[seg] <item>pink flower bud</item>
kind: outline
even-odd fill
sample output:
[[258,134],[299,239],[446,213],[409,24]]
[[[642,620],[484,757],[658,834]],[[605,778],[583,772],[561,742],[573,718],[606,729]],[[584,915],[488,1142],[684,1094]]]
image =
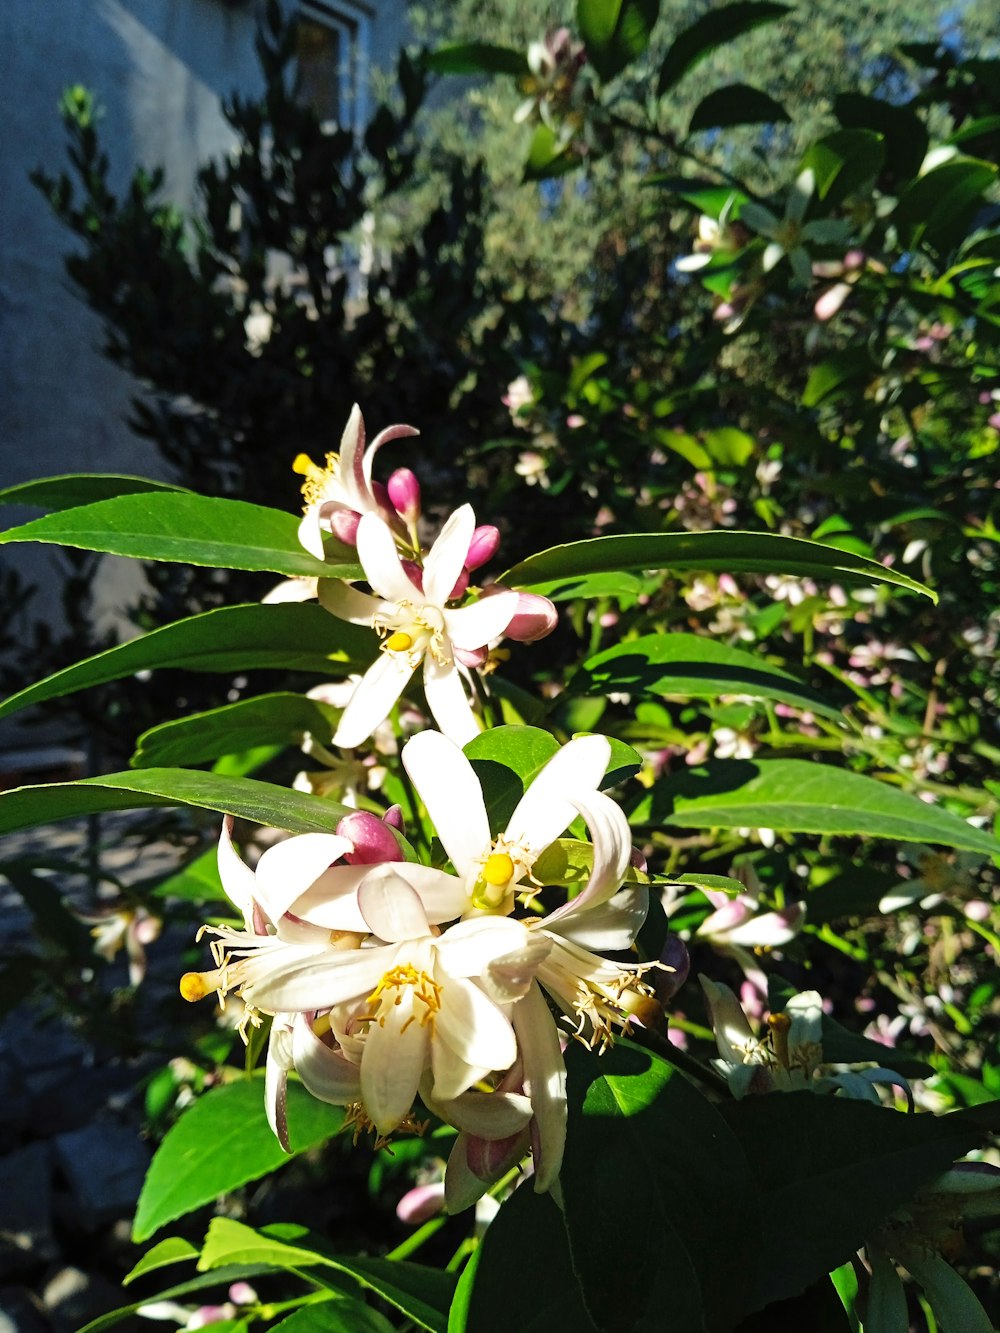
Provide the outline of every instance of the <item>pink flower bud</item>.
[[350,510],[342,509],[333,511],[329,519],[332,532],[340,541],[347,545],[356,546],[357,538],[357,532],[361,517],[360,513]]
[[412,1188],[400,1200],[396,1208],[397,1218],[405,1224],[415,1226],[420,1225],[444,1211],[444,1182],[437,1182]]
[[817,320],[823,322],[829,320],[838,312],[851,291],[850,283],[838,283],[831,287],[818,298],[814,305],[814,315]]
[[463,596],[469,585],[469,575],[468,571],[463,569],[449,595],[449,600],[457,600]]
[[403,569],[410,581],[418,591],[423,592],[423,572],[421,567],[413,561],[404,559],[400,562]]
[[385,813],[382,817],[382,822],[388,826],[397,829],[400,833],[404,832],[405,826],[402,810],[399,805],[392,805]]
[[257,1293],[248,1283],[241,1281],[231,1284],[228,1294],[230,1301],[237,1305],[246,1305],[255,1303],[258,1299]]
[[470,571],[477,569],[493,558],[499,548],[500,540],[499,530],[494,525],[481,525],[474,530],[465,562],[465,568]]
[[399,468],[388,478],[387,489],[389,499],[399,515],[409,524],[413,524],[419,519],[421,511],[421,491],[419,481],[413,472],[407,468]]
[[558,622],[558,613],[553,603],[544,596],[522,592],[519,596],[518,609],[505,631],[506,636],[517,641],[529,643],[545,637],[555,629]]
[[462,665],[474,669],[481,667],[487,659],[489,651],[486,646],[476,649],[462,649],[452,644],[452,650],[456,660]]
[[353,845],[354,851],[344,854],[344,860],[350,865],[362,865],[398,862],[404,859],[394,835],[389,827],[375,815],[365,811],[355,811],[341,819],[336,828],[337,835],[348,839]]

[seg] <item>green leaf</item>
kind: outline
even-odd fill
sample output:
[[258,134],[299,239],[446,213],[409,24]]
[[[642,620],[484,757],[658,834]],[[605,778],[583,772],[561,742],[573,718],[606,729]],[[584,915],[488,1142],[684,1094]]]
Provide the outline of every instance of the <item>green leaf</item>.
[[918,1188],[982,1141],[979,1130],[952,1117],[901,1113],[859,1101],[804,1092],[749,1097],[717,1108],[744,1147],[756,1181],[754,1228],[759,1237],[758,1266],[749,1309],[798,1294],[820,1274],[844,1264],[889,1213],[906,1203]]
[[434,73],[443,74],[465,75],[481,73],[521,76],[530,72],[525,52],[504,46],[479,42],[446,45],[431,51],[424,51],[420,58],[424,67]]
[[829,399],[857,393],[859,380],[868,381],[874,373],[869,354],[865,346],[845,349],[832,355],[813,367],[809,375],[802,397],[803,407],[812,408]]
[[198,764],[224,755],[240,753],[259,746],[300,744],[305,733],[313,733],[322,744],[328,744],[335,729],[338,710],[299,694],[281,692],[243,700],[153,727],[140,736],[131,763],[133,767],[142,768]]
[[822,1014],[822,1044],[824,1061],[830,1063],[858,1064],[868,1062],[888,1067],[907,1078],[927,1078],[933,1074],[933,1068],[924,1061],[908,1056],[897,1048],[888,1049],[885,1045],[881,1044],[843,1027],[828,1015]]
[[[743,1149],[716,1108],[667,1063],[622,1040],[600,1057],[572,1043],[566,1057],[569,1085],[569,1122],[561,1181],[570,1249],[591,1318],[606,1333],[661,1329],[665,1310],[671,1327],[690,1331],[731,1328],[743,1308],[744,1291],[750,1280],[756,1242],[751,1174]],[[627,1225],[629,1263],[607,1263],[607,1236],[620,1234]]]
[[756,446],[752,438],[745,432],[733,427],[720,427],[706,432],[704,438],[706,448],[714,464],[723,467],[741,467],[753,455]]
[[[598,1333],[582,1302],[580,1288],[572,1267],[566,1234],[560,1210],[548,1194],[536,1195],[527,1181],[501,1206],[458,1284],[447,1333],[552,1333],[553,1328],[578,1333]],[[603,1267],[608,1267],[606,1250]]]
[[394,1326],[380,1313],[358,1300],[342,1297],[335,1297],[329,1300],[311,1303],[297,1310],[270,1328],[269,1333],[347,1333],[394,1333]]
[[824,137],[808,148],[802,158],[800,170],[810,169],[814,173],[817,197],[827,203],[828,211],[875,178],[881,170],[885,160],[885,147],[881,134],[865,129],[843,129]]
[[123,495],[157,491],[189,492],[184,488],[165,482],[127,475],[107,474],[66,474],[58,476],[31,480],[0,489],[0,504],[16,504],[41,508],[51,511],[60,511]]
[[538,124],[535,129],[531,140],[523,174],[524,181],[536,181],[563,174],[574,168],[578,163],[576,156],[568,152],[568,143],[561,140],[547,124]]
[[937,602],[937,595],[912,579],[881,564],[818,543],[777,534],[726,530],[688,533],[647,533],[599,537],[557,546],[527,558],[501,577],[502,583],[556,597],[586,596],[584,576],[636,569],[661,569],[776,574],[854,582],[886,582],[924,595]]
[[227,1218],[214,1218],[210,1223],[199,1266],[203,1270],[225,1265],[233,1261],[260,1263],[287,1270],[330,1268],[357,1281],[394,1306],[431,1333],[445,1333],[447,1309],[456,1281],[450,1274],[411,1262],[340,1255],[329,1251],[324,1242],[302,1227],[292,1224],[278,1224],[259,1232],[240,1222]]
[[122,1285],[126,1286],[140,1277],[152,1271],[180,1262],[197,1258],[199,1251],[188,1241],[179,1237],[171,1237],[160,1241],[147,1252],[122,1280]]
[[196,1277],[151,1296],[146,1296],[137,1301],[100,1316],[80,1329],[78,1333],[101,1333],[135,1313],[141,1307],[154,1301],[182,1300],[186,1297],[213,1288],[225,1287],[235,1282],[260,1276],[262,1269],[251,1265],[232,1265],[227,1269]]
[[805,760],[722,760],[661,779],[639,802],[631,816],[636,823],[694,828],[772,828],[780,831],[874,837],[934,844],[1000,855],[1000,841],[945,810],[868,776]]
[[909,108],[895,105],[874,97],[854,92],[838,94],[834,100],[835,114],[843,127],[849,129],[869,129],[881,135],[885,144],[886,164],[892,172],[899,187],[917,175],[927,151],[928,135],[923,121]]
[[639,57],[646,50],[659,13],[659,0],[577,0],[577,26],[586,47],[587,57],[603,82],[607,81]]
[[339,803],[253,779],[226,777],[199,771],[167,768],[125,772],[67,782],[21,787],[0,794],[0,833],[103,811],[184,805],[231,814],[268,826],[298,832],[329,832],[350,809]]
[[377,641],[371,632],[338,619],[315,604],[250,605],[223,607],[167,625],[76,663],[8,697],[0,706],[0,718],[37,703],[125,677],[142,670],[167,667],[219,673],[257,669],[293,670],[332,674],[331,667],[339,664],[339,674],[346,674],[345,668],[366,666],[374,656]]
[[265,1119],[263,1078],[242,1079],[210,1089],[187,1109],[167,1133],[153,1157],[139,1198],[133,1228],[133,1242],[143,1242],[167,1223],[216,1200],[220,1196],[281,1167],[294,1156],[338,1133],[343,1121],[343,1110],[315,1100],[298,1084],[289,1082],[287,1093],[291,1154],[285,1154]]
[[364,577],[354,551],[335,542],[329,543],[330,561],[318,561],[301,547],[297,534],[300,519],[289,513],[244,502],[173,491],[148,492],[117,496],[39,518],[0,534],[0,544],[37,541],[137,558],[308,577]]
[[717,698],[721,695],[740,694],[759,699],[774,699],[833,718],[840,718],[842,709],[785,671],[766,662],[762,657],[694,634],[672,633],[648,635],[625,641],[586,660],[570,680],[568,692],[606,695],[612,691],[693,698]]
[[789,11],[790,6],[777,3],[750,3],[738,0],[738,2],[712,9],[679,33],[669,49],[660,67],[657,94],[660,98],[678,83],[682,76],[691,70],[712,51],[759,26],[782,17]]
[[196,903],[213,902],[229,902],[222,886],[217,863],[217,849],[214,845],[180,869],[161,881],[153,890],[153,896],[161,899],[176,898]]
[[743,83],[735,83],[715,90],[706,96],[693,111],[687,133],[692,134],[706,130],[748,124],[789,122],[790,118],[782,106],[763,91]]
[[958,158],[944,163],[913,182],[902,194],[892,216],[904,248],[924,243],[945,254],[959,244],[964,237],[967,224],[982,202],[984,193],[996,181],[998,169],[992,163],[970,158]]

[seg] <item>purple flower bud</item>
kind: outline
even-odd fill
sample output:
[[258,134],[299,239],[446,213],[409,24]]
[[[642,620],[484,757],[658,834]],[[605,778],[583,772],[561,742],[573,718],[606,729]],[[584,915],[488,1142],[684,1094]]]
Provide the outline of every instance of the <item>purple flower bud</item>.
[[413,1187],[400,1200],[396,1208],[397,1218],[405,1224],[415,1226],[420,1225],[445,1210],[444,1182],[437,1182]]
[[330,516],[330,526],[335,536],[342,542],[348,545],[356,546],[357,540],[357,532],[361,517],[360,513],[352,510],[343,509],[334,511]]
[[664,1004],[669,1003],[686,982],[690,968],[690,958],[684,942],[674,935],[668,934],[660,954],[659,961],[672,971],[656,969],[647,974],[658,1000]]
[[405,825],[402,810],[399,805],[392,805],[385,813],[382,817],[382,822],[388,826],[396,829],[401,833],[405,831]]
[[476,649],[462,649],[452,644],[452,650],[456,660],[462,665],[474,669],[482,667],[489,655],[489,650],[486,646]]
[[467,570],[463,570],[460,574],[449,596],[449,600],[456,600],[462,597],[467,589],[469,584],[469,574]]
[[412,471],[407,468],[398,468],[389,478],[387,485],[388,496],[397,513],[409,524],[413,524],[419,519],[421,511],[421,491],[418,479]]
[[465,562],[466,569],[472,571],[487,563],[496,553],[500,544],[500,532],[494,525],[481,525],[474,530]]
[[341,819],[336,828],[337,835],[348,839],[353,845],[354,851],[344,854],[344,860],[351,865],[380,864],[390,862],[399,862],[404,859],[391,828],[375,815],[365,811],[355,811]]
[[403,569],[410,581],[418,591],[423,592],[423,571],[421,567],[413,561],[405,559],[400,562]]
[[558,621],[558,613],[553,603],[544,596],[522,592],[519,596],[518,609],[504,633],[507,637],[521,642],[530,643],[547,636],[555,629]]

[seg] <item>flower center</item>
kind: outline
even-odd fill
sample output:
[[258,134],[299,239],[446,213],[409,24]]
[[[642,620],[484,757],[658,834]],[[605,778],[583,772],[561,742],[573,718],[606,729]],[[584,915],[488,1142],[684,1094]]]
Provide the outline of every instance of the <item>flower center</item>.
[[[389,970],[381,979],[365,1002],[372,1009],[366,1018],[384,1027],[388,1010],[403,1003],[406,992],[410,992],[414,1006],[413,1013],[403,1026],[402,1032],[415,1020],[422,1026],[430,1024],[433,1032],[434,1020],[441,1006],[441,985],[425,972],[417,969],[411,964],[401,964]],[[423,1006],[418,1011],[417,1005]]]
[[444,621],[442,613],[434,606],[416,606],[407,600],[395,604],[389,603],[373,617],[373,626],[383,638],[381,650],[405,657],[408,666],[414,670],[428,652],[440,665],[451,665],[452,659],[443,631]]
[[325,468],[318,467],[305,453],[299,453],[292,462],[292,470],[305,478],[300,488],[305,502],[305,510],[327,498],[328,486],[339,478],[339,455],[335,453],[328,453],[325,460],[326,464]]
[[514,862],[508,854],[501,852],[494,852],[487,859],[483,866],[482,877],[488,885],[499,887],[506,887],[514,875],[515,867]]
[[388,651],[395,652],[404,652],[410,649],[413,644],[413,640],[411,636],[404,631],[396,631],[387,638],[385,642],[385,647]]

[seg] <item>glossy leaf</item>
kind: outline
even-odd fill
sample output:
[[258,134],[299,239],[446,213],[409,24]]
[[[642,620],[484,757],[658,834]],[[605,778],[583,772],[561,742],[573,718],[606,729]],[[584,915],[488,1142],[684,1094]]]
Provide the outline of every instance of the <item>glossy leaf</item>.
[[907,246],[924,243],[942,252],[947,252],[964,238],[966,226],[972,215],[981,205],[984,194],[997,180],[997,167],[991,163],[971,158],[958,158],[943,163],[912,183],[902,195],[892,216],[899,231],[901,244]]
[[678,81],[712,51],[761,25],[782,17],[791,7],[777,3],[749,3],[743,0],[709,10],[678,35],[669,49],[660,67],[657,94],[661,97],[676,85]]
[[225,1290],[230,1284],[259,1276],[263,1270],[259,1266],[238,1264],[206,1274],[202,1274],[157,1293],[154,1297],[146,1296],[137,1301],[104,1314],[83,1326],[77,1333],[102,1333],[135,1313],[153,1300],[162,1301],[181,1301],[190,1296],[209,1291],[213,1288]]
[[288,1270],[320,1268],[331,1269],[356,1281],[394,1306],[430,1333],[445,1333],[447,1308],[455,1283],[454,1278],[439,1270],[410,1262],[342,1255],[330,1251],[324,1242],[296,1224],[280,1224],[258,1231],[236,1220],[218,1217],[211,1221],[199,1265],[202,1270],[224,1266],[236,1260]]
[[552,547],[521,562],[502,576],[502,583],[556,597],[587,596],[585,577],[625,570],[666,569],[771,574],[866,583],[886,582],[937,600],[936,594],[905,575],[876,562],[814,542],[772,533],[756,533],[726,530],[706,532],[646,533],[599,537]]
[[883,168],[886,151],[882,136],[873,130],[861,129],[843,129],[826,136],[810,146],[802,157],[801,170],[809,169],[813,172],[817,197],[826,203],[828,211],[858,189],[872,181]]
[[588,60],[603,81],[612,78],[640,56],[646,49],[659,12],[659,0],[577,0],[577,26],[586,47]]
[[878,98],[852,92],[839,94],[834,100],[835,113],[843,128],[867,129],[882,135],[885,146],[887,167],[892,171],[898,187],[916,176],[924,159],[928,145],[928,133],[923,121],[915,112],[904,106],[897,106]]
[[304,671],[338,676],[346,674],[346,667],[365,667],[377,652],[377,641],[370,631],[337,619],[315,604],[251,605],[221,607],[152,631],[83,660],[13,694],[0,705],[0,719],[29,706],[146,670],[164,667],[223,673],[261,669]]
[[180,869],[159,882],[152,891],[154,897],[165,899],[174,898],[196,903],[215,902],[230,904],[222,885],[217,863],[217,848],[213,845]]
[[121,495],[39,518],[0,534],[0,543],[43,542],[143,559],[307,577],[364,577],[353,550],[330,541],[328,562],[318,561],[301,547],[297,535],[299,520],[295,515],[246,502],[173,491],[149,491],[139,494]]
[[139,737],[131,765],[138,768],[182,766],[202,763],[223,755],[241,753],[259,746],[299,744],[306,733],[313,733],[322,744],[328,744],[335,729],[338,710],[303,695],[283,692],[243,700],[153,727]]
[[[600,1057],[575,1044],[566,1051],[570,1113],[561,1182],[571,1254],[591,1319],[606,1333],[657,1328],[666,1310],[672,1327],[689,1330],[731,1328],[743,1308],[743,1297],[751,1276],[754,1195],[752,1177],[743,1149],[716,1108],[666,1062],[623,1041]],[[607,1264],[607,1236],[621,1233],[624,1206],[627,1220],[628,1263]]]
[[183,487],[152,479],[116,474],[66,474],[57,476],[30,480],[0,489],[0,504],[14,504],[42,508],[49,511],[60,511],[123,495],[158,491],[189,492]]
[[842,710],[783,670],[768,663],[761,656],[691,633],[652,634],[625,641],[586,660],[569,682],[569,692],[605,695],[613,691],[662,696],[717,698],[721,695],[743,695],[759,699],[772,699],[836,719]]
[[343,1121],[343,1109],[313,1099],[299,1084],[288,1083],[288,1117],[291,1153],[285,1154],[265,1119],[263,1079],[242,1079],[210,1089],[182,1113],[154,1154],[139,1198],[133,1228],[133,1240],[137,1243],[149,1238],[163,1225],[214,1201],[220,1196],[275,1170],[296,1155],[336,1134]]
[[270,1328],[269,1333],[394,1333],[394,1327],[385,1316],[360,1301],[347,1297],[336,1297],[322,1302],[312,1302],[295,1311]]
[[348,808],[336,802],[253,779],[229,777],[184,769],[151,769],[105,775],[68,782],[19,787],[0,794],[0,834],[38,825],[105,811],[170,806],[189,806],[230,814],[272,827],[298,832],[330,832]]
[[543,123],[536,126],[530,142],[523,174],[524,181],[537,181],[564,174],[578,165],[578,158],[568,151],[568,144],[562,141],[548,125]]
[[178,1237],[171,1237],[158,1242],[145,1254],[122,1280],[122,1285],[127,1285],[150,1272],[179,1262],[197,1259],[199,1252],[188,1240]]
[[860,380],[868,381],[874,373],[869,354],[866,347],[853,347],[837,352],[815,365],[810,372],[802,397],[803,406],[811,408],[839,396],[861,393]]
[[689,828],[769,828],[782,831],[851,836],[859,835],[935,844],[1000,856],[1000,841],[945,810],[870,777],[810,761],[790,759],[759,760],[722,760],[662,779],[636,805],[632,817],[636,823]]
[[749,85],[737,83],[715,90],[702,99],[692,114],[688,129],[689,134],[711,129],[749,124],[789,122],[790,118],[782,106],[767,94]]
[[[580,1288],[572,1266],[561,1212],[549,1195],[536,1195],[527,1181],[503,1204],[458,1283],[447,1333],[534,1333],[552,1333],[552,1329],[570,1330],[574,1333],[598,1333],[582,1302]],[[512,1257],[516,1255],[516,1277],[512,1273]]]
[[525,53],[508,47],[481,42],[446,45],[422,54],[421,62],[425,68],[439,74],[469,75],[479,73],[517,75],[528,74],[529,68]]
[[822,1274],[847,1261],[872,1230],[921,1186],[981,1142],[981,1131],[952,1117],[902,1113],[845,1098],[800,1092],[779,1093],[723,1104],[717,1109],[746,1151],[755,1180],[754,1228],[759,1240],[757,1269],[749,1305],[751,1310],[797,1294]]

